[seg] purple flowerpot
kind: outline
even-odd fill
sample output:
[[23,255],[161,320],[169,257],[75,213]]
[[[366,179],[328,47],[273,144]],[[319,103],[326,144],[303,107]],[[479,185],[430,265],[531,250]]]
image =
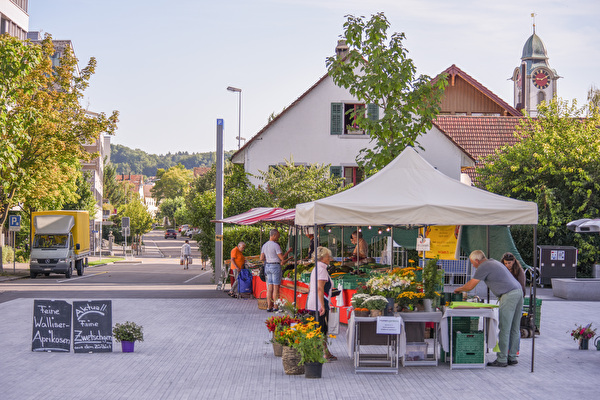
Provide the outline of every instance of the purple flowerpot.
[[125,341],[123,341],[121,342],[122,346],[122,352],[125,353],[134,352],[134,343],[136,342]]

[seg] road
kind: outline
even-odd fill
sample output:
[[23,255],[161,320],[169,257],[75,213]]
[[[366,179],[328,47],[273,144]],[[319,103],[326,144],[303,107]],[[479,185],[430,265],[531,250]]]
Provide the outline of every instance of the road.
[[[67,280],[63,275],[38,276],[34,279],[23,279],[0,283],[0,303],[19,298],[81,298],[86,299],[115,298],[204,298],[227,297],[222,291],[216,290],[216,286],[213,282],[213,274],[212,269],[203,270],[196,242],[190,240],[194,262],[186,271],[179,263],[180,249],[184,242],[182,238],[164,240],[163,231],[154,231],[144,236],[147,253],[145,257],[137,257],[130,261],[87,268],[83,276],[75,276]],[[157,258],[147,258],[148,253]]]

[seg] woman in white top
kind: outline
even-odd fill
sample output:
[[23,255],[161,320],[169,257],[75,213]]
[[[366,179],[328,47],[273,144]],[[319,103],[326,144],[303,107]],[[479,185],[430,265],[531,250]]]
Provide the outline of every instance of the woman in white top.
[[[325,358],[330,362],[338,359],[328,351],[327,345],[329,306],[332,289],[332,282],[327,270],[328,265],[333,259],[331,251],[328,248],[319,246],[316,251],[317,257],[317,264],[311,273],[309,291],[306,308],[315,312],[315,317],[319,322],[324,338]],[[316,297],[314,290],[317,285],[318,288]]]

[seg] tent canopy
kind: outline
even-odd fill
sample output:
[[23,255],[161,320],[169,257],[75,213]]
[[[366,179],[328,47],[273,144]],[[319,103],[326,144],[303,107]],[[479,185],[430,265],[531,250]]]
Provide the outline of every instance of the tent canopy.
[[413,148],[409,147],[383,169],[357,186],[329,197],[296,206],[296,224],[305,226],[310,225],[326,225],[330,224],[350,226],[377,225],[509,225],[518,224],[533,225],[537,224],[538,215],[536,203],[517,200],[505,197],[463,184],[441,173],[424,160]]
[[293,222],[295,215],[295,210],[291,209],[275,208],[261,207],[259,208],[254,208],[244,213],[226,218],[222,220],[212,221],[210,222],[216,222],[229,223],[241,225],[251,225],[260,222],[270,221],[287,222]]

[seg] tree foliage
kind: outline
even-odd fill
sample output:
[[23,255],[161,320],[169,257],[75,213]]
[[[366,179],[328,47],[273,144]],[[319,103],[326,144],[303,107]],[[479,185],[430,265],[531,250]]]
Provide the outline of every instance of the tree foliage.
[[123,217],[130,217],[130,231],[132,235],[142,235],[148,232],[152,229],[152,216],[146,207],[139,198],[137,198],[130,201],[119,209],[119,215]]
[[273,167],[266,171],[261,171],[261,177],[265,184],[266,189],[272,197],[274,205],[283,208],[295,208],[296,204],[307,202],[330,196],[342,190],[342,178],[331,177],[329,173],[329,165],[324,165],[312,164],[308,166],[304,165],[294,165],[293,159],[289,161],[285,159],[286,165]]
[[108,200],[111,205],[117,207],[123,204],[127,201],[127,189],[124,185],[117,182],[116,175],[117,175],[115,166],[111,163],[105,163],[104,169],[103,180],[103,192],[104,198]]
[[50,201],[58,202],[73,201],[76,188],[76,173],[80,160],[89,161],[93,156],[85,151],[83,144],[95,141],[101,132],[112,134],[116,127],[118,113],[114,112],[108,117],[102,113],[92,116],[78,104],[95,70],[96,62],[94,58],[76,75],[76,60],[70,48],[65,49],[58,66],[52,66],[51,56],[55,53],[51,38],[48,34],[40,46],[26,43],[5,34],[0,37],[0,224],[5,221],[8,209],[21,201],[28,208],[37,208]]
[[175,227],[178,221],[177,215],[179,211],[185,207],[185,202],[184,197],[181,196],[173,198],[167,198],[161,202],[158,208],[159,213],[158,216],[162,218],[167,218],[170,224]]
[[[182,164],[187,169],[191,170],[195,167],[209,167],[215,163],[215,152],[192,153],[184,152],[169,153],[162,155],[151,154],[139,149],[132,149],[126,146],[117,144],[111,144],[111,161],[115,166],[118,174],[140,174],[148,176],[155,176],[159,168],[166,170],[179,164]],[[225,151],[225,157],[230,158],[234,151]]]
[[157,172],[157,182],[151,190],[152,196],[156,199],[157,203],[164,199],[173,199],[177,197],[183,197],[188,192],[190,184],[193,178],[193,173],[182,165],[177,165],[166,170],[160,169]]
[[67,202],[55,208],[70,210],[83,210],[88,211],[91,218],[96,214],[97,208],[97,203],[88,181],[89,177],[89,173],[80,171],[79,172],[76,177],[76,182],[75,201]]
[[335,84],[348,89],[353,96],[367,104],[374,104],[383,109],[384,115],[377,120],[368,118],[363,109],[353,110],[352,115],[360,128],[368,132],[375,144],[374,149],[362,149],[357,161],[369,175],[388,164],[408,146],[418,145],[417,137],[431,128],[433,119],[439,111],[441,98],[447,82],[444,77],[433,84],[427,75],[416,76],[416,68],[403,43],[405,33],[393,33],[388,41],[388,28],[391,26],[383,13],[377,13],[367,20],[363,17],[347,16],[342,37],[350,49],[346,58],[330,57],[327,60],[328,71]]
[[[600,118],[597,108],[589,105],[579,109],[575,101],[571,104],[560,99],[539,105],[537,119],[528,117],[517,127],[516,135],[521,140],[512,146],[505,146],[487,159],[485,165],[477,171],[481,174],[480,185],[489,191],[522,200],[535,201],[538,205],[539,218],[538,227],[538,244],[575,245],[580,249],[579,258],[580,262],[590,264],[600,256],[598,235],[588,235],[574,234],[567,230],[566,225],[570,221],[582,218],[597,218],[600,212]],[[532,245],[528,243],[521,248],[530,254]]]

